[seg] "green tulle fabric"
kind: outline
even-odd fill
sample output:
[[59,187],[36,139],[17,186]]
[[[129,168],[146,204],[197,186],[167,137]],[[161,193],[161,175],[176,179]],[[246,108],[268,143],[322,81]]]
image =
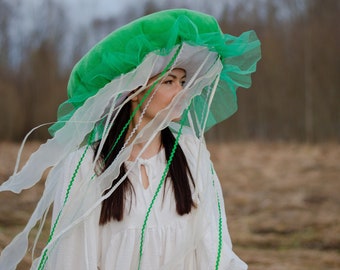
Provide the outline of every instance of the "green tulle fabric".
[[[230,116],[237,110],[237,102],[236,91],[238,87],[248,88],[251,84],[251,75],[256,69],[256,64],[261,56],[260,43],[254,31],[245,32],[238,37],[223,34],[215,18],[209,15],[194,11],[183,9],[160,11],[138,19],[113,32],[92,48],[75,66],[71,74],[68,85],[68,100],[61,104],[58,110],[58,122],[48,129],[52,135],[68,121],[77,109],[82,106],[87,99],[95,94],[108,83],[114,79],[135,69],[143,60],[148,53],[152,52],[162,55],[168,55],[177,44],[186,43],[195,46],[203,46],[214,52],[218,53],[223,64],[222,70],[215,95],[212,101],[205,128],[207,130]],[[205,115],[204,109],[207,101],[203,92],[200,96],[194,98],[191,104],[190,110],[194,110],[196,115]]]

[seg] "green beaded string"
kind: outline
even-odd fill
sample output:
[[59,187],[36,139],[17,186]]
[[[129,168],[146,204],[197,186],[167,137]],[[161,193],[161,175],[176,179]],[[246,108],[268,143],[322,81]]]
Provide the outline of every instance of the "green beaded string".
[[[63,205],[59,212],[55,221],[53,225],[48,239],[47,244],[49,244],[53,237],[55,232],[56,227],[58,223],[63,209],[67,201],[68,201],[70,192],[76,177],[79,171],[81,165],[87,152],[90,145],[88,143],[74,171],[70,181],[68,185],[63,203]],[[42,270],[45,268],[47,260],[48,260],[48,254],[47,256],[48,249],[45,249],[42,257],[39,264],[38,269],[38,270]],[[93,136],[93,132],[92,131],[88,139],[89,143],[91,141]]]
[[[218,246],[216,259],[215,266],[215,270],[218,270],[219,268],[220,260],[221,256],[222,244],[222,218],[221,207],[219,195],[216,191],[216,194],[219,218],[218,223]],[[213,176],[214,176],[215,173],[213,168],[211,165],[211,171]],[[213,187],[214,186],[215,188],[215,181],[213,177]]]
[[151,94],[155,87],[163,77],[167,71],[171,68],[180,52],[181,48],[181,46],[179,46],[176,51],[174,55],[166,66],[161,73],[158,79],[154,81],[150,87],[144,95],[139,103],[132,113],[130,117],[127,122],[122,129],[115,142],[111,148],[108,154],[105,158],[105,162],[111,154],[114,149],[124,133],[124,132],[129,126],[132,120],[137,112],[150,94]]
[[141,231],[140,244],[139,253],[139,257],[138,270],[140,270],[142,257],[143,253],[143,249],[145,236],[145,232],[147,224],[151,211],[151,210],[160,191],[162,187],[169,170],[169,168],[171,164],[176,150],[178,145],[179,139],[182,133],[182,129],[188,112],[188,109],[186,109],[181,120],[181,125],[177,135],[170,155],[165,168],[158,186],[149,206],[146,213]]
[[[165,68],[161,73],[160,77],[156,80],[155,80],[151,86],[142,98],[139,104],[134,110],[131,115],[128,121],[124,126],[110,150],[108,155],[105,158],[106,161],[116,146],[118,142],[122,136],[124,132],[128,127],[133,118],[142,105],[158,83],[167,71],[168,71],[175,61],[180,51],[181,47],[180,45],[176,51],[174,55]],[[59,212],[55,221],[53,225],[48,239],[47,244],[51,241],[54,235],[56,227],[59,221],[63,208],[68,200],[70,191],[76,177],[78,173],[80,167],[87,152],[93,137],[93,131],[89,138],[88,143],[74,171],[70,182],[67,188],[66,194],[64,199],[63,206]],[[45,249],[39,264],[38,270],[42,270],[45,268],[48,257],[47,253],[49,249]]]

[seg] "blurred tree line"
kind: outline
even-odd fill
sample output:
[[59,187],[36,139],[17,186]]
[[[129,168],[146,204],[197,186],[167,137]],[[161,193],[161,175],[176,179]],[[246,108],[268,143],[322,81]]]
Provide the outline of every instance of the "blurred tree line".
[[[289,18],[283,19],[278,15],[280,10],[274,1],[266,1],[266,8],[255,4],[250,10],[244,2],[236,6],[231,16],[226,7],[219,21],[223,31],[235,35],[253,28],[256,31],[262,43],[262,58],[253,77],[253,85],[250,90],[238,89],[239,111],[228,120],[218,125],[206,134],[208,139],[217,141],[234,140],[292,140],[304,142],[340,141],[340,121],[339,32],[339,17],[340,1],[330,0],[287,1]],[[63,10],[52,1],[46,1],[45,7],[48,11],[46,17],[28,39],[17,37],[22,46],[18,54],[22,57],[20,63],[16,68],[11,67],[8,25],[11,15],[11,10],[6,1],[0,0],[0,111],[1,115],[0,140],[21,140],[30,129],[42,123],[55,121],[57,106],[66,99],[67,80],[72,66],[81,57],[85,50],[83,45],[92,31],[112,30],[113,21],[94,21],[91,28],[83,32],[74,46],[69,66],[61,68],[60,60],[63,52],[58,44],[63,40],[67,24],[64,18]],[[47,128],[41,128],[31,136],[37,139],[44,139],[48,136]],[[158,10],[152,3],[144,6],[144,14]],[[49,18],[53,16],[58,23],[49,23]],[[173,8],[173,6],[167,6],[163,8]],[[305,6],[301,10],[302,2]]]

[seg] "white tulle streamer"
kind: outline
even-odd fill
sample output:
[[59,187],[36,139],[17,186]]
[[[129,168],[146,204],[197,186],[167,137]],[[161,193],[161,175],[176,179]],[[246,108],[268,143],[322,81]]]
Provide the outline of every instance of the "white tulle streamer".
[[[174,117],[179,116],[190,104],[192,99],[204,91],[208,91],[208,98],[205,112],[208,113],[221,71],[222,65],[216,54],[202,47],[194,47],[184,44],[179,55],[172,67],[179,67],[185,69],[187,73],[187,82],[184,89],[172,101],[170,105],[156,115],[119,154],[113,163],[99,176],[94,176],[94,171],[98,157],[94,157],[91,149],[84,156],[83,164],[88,164],[76,175],[74,183],[65,202],[65,197],[57,198],[59,194],[65,194],[70,179],[63,179],[70,176],[77,166],[82,166],[78,158],[85,152],[84,142],[99,121],[106,119],[99,149],[99,153],[107,137],[110,127],[122,105],[123,99],[131,99],[130,92],[141,87],[140,91],[145,90],[148,81],[152,76],[161,72],[170,60],[177,48],[168,56],[162,57],[154,53],[149,54],[142,63],[135,70],[116,79],[109,83],[84,103],[55,135],[44,144],[32,155],[22,170],[16,173],[0,186],[0,191],[11,191],[17,193],[34,185],[40,180],[45,170],[52,167],[45,184],[44,192],[24,230],[2,251],[0,258],[0,269],[13,270],[26,254],[28,247],[28,236],[31,230],[42,217],[51,204],[54,203],[54,213],[52,224],[57,221],[56,215],[61,213],[54,230],[54,235],[42,252],[48,256],[46,263],[46,269],[57,269],[58,261],[62,259],[62,251],[68,237],[79,230],[80,226],[86,231],[87,226],[98,226],[98,218],[97,213],[103,200],[111,195],[114,190],[125,178],[124,176],[106,195],[102,196],[103,192],[111,186],[112,182],[119,174],[120,165],[129,158],[133,145],[142,142],[146,144],[138,156],[140,156],[158,132],[170,125],[174,133],[178,132],[178,124],[171,122]],[[194,176],[201,179],[200,186],[196,187],[195,196],[199,197],[199,204],[193,228],[188,233],[188,238],[185,244],[174,252],[174,259],[161,269],[176,269],[176,264],[198,245],[204,237],[204,232],[210,220],[218,221],[218,212],[216,198],[216,188],[212,184],[213,178],[209,153],[205,148],[203,133],[206,120],[201,123],[192,110],[189,114],[189,127],[185,128],[184,133],[195,136],[200,129],[196,153],[190,153],[196,157],[196,164],[190,164]],[[79,269],[97,269],[93,236],[89,235],[84,241],[84,262],[79,262]],[[33,263],[31,269],[38,269],[41,264],[41,255]],[[230,235],[225,235],[226,249],[231,249]],[[236,260],[231,250],[225,253],[231,255],[221,260]],[[213,246],[212,253],[217,252],[217,247]],[[242,265],[234,269],[244,269]],[[67,175],[65,167],[70,171]],[[216,177],[215,182],[219,183]],[[216,224],[216,234],[218,229]]]

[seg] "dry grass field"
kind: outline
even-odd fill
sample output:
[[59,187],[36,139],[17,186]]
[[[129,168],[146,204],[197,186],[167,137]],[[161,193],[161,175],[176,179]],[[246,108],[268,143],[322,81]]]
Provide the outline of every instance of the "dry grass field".
[[[269,269],[274,270],[331,270],[340,268],[340,145],[334,143],[313,145],[292,143],[261,143],[246,142],[218,145],[209,144],[211,154],[223,188],[228,218],[228,222],[236,253],[249,264],[249,270]],[[36,187],[19,195],[14,195],[6,192],[0,194],[0,250],[22,229],[30,215],[43,188],[43,182]],[[0,146],[0,181],[6,180],[13,170],[17,152],[19,147],[17,144],[2,142]],[[25,147],[24,159],[37,147],[38,143],[30,143]],[[28,269],[27,263],[31,258],[28,255],[18,269]]]

